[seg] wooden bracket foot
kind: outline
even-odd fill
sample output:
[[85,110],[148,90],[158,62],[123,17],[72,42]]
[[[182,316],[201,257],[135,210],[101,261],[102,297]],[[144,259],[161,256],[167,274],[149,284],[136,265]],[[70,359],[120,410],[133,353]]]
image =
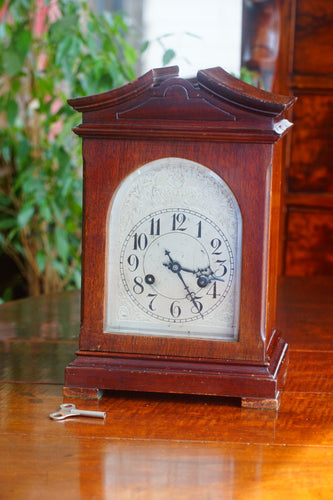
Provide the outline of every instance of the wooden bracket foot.
[[245,397],[241,399],[241,406],[245,408],[261,409],[270,410],[278,410],[280,403],[279,392],[276,397],[271,399]]
[[63,388],[63,396],[66,397],[74,398],[91,399],[100,399],[103,395],[104,391],[100,389],[96,388],[71,387],[67,386]]

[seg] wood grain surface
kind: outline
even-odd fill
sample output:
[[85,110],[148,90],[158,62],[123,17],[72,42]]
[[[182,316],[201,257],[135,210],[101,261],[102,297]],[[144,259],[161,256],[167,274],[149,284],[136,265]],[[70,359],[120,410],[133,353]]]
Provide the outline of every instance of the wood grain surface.
[[283,266],[283,272],[289,276],[324,275],[333,275],[333,241],[332,237],[333,221],[333,195],[332,143],[333,137],[332,119],[333,103],[332,95],[333,83],[332,73],[333,65],[333,0],[284,0],[278,2],[281,9],[281,30],[278,72],[276,83],[276,91],[298,97],[291,118],[294,126],[285,146],[285,224]]
[[333,271],[333,213],[332,209],[321,208],[320,210],[305,208],[291,209],[288,214],[287,223],[288,236],[286,262],[286,273],[291,276],[316,275],[331,275]]
[[[79,325],[79,291],[13,302],[0,306],[0,469],[1,499],[103,499],[159,499],[274,499],[330,499],[333,491],[333,376],[332,307],[333,285],[325,278],[284,278],[279,286],[278,324],[290,346],[290,359],[287,377],[279,411],[256,410],[241,408],[239,399],[121,392],[108,392],[99,400],[63,399],[62,394],[65,367],[77,348]],[[77,417],[58,423],[47,418],[63,402],[73,402],[83,409],[106,411],[106,421]]]
[[293,69],[295,73],[327,75],[332,73],[333,69],[332,42],[332,35],[331,30],[333,21],[332,12],[332,2],[329,0],[317,0],[315,3],[311,0],[296,0],[295,42]]

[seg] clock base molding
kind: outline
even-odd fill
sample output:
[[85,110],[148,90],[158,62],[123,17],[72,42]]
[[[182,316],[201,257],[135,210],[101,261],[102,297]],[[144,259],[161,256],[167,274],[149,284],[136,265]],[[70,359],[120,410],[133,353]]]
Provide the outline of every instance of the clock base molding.
[[65,386],[63,391],[64,397],[72,397],[96,399],[100,398],[105,390],[133,391],[203,395],[241,398],[242,407],[268,409],[278,409],[280,388],[284,385],[288,362],[288,345],[280,338],[269,363],[264,364],[245,362],[206,360],[198,360],[170,357],[151,357],[144,355],[131,355],[113,354],[79,351],[76,358],[65,370]]

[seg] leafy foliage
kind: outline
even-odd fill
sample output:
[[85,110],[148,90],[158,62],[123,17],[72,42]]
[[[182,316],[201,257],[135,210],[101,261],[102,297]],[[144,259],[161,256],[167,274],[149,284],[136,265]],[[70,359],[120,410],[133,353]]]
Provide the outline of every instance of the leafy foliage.
[[80,142],[73,135],[70,128],[78,122],[77,114],[67,105],[66,100],[71,97],[99,93],[121,85],[135,77],[134,66],[137,60],[136,50],[125,40],[129,28],[122,16],[116,13],[93,14],[81,0],[54,0],[42,2],[34,0],[14,0],[10,2],[0,2],[2,21],[0,28],[0,165],[0,243],[2,250],[13,259],[28,284],[29,294],[35,295],[80,286],[81,199],[82,183],[80,165]]
[[240,74],[238,78],[247,83],[256,87],[260,88],[264,88],[264,86],[261,75],[258,71],[251,70],[246,67],[247,66],[242,66],[240,70]]

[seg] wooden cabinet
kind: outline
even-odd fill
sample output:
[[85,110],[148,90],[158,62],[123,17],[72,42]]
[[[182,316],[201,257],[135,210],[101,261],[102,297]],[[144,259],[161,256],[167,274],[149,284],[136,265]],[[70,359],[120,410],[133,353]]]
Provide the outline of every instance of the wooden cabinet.
[[[295,124],[286,142],[284,151],[285,177],[283,212],[284,216],[284,239],[281,243],[281,272],[290,275],[322,275],[333,274],[333,35],[333,0],[247,0],[244,4],[243,37],[243,47],[242,62],[249,68],[260,72],[264,83],[278,93],[296,96],[298,100],[290,113],[289,119]],[[275,57],[274,45],[279,47],[279,56]]]
[[333,274],[333,36],[333,0],[280,0],[281,10],[281,41],[277,91],[296,96],[298,100],[293,109],[291,119],[295,123],[285,151],[286,176],[285,193],[285,217],[284,272],[288,275],[310,275]]

